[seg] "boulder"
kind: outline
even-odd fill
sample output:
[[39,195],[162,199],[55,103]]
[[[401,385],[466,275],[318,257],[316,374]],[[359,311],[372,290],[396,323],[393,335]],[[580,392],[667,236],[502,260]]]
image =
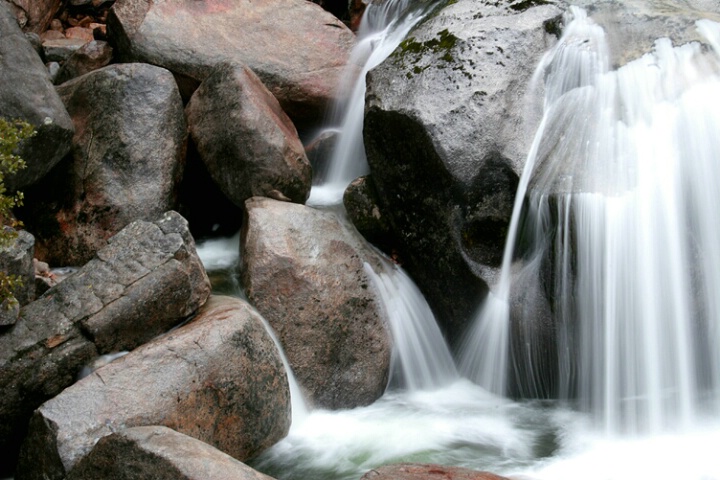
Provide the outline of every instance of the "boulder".
[[383,466],[372,470],[363,475],[362,480],[433,480],[437,479],[448,480],[508,480],[507,478],[487,472],[477,471],[465,468],[448,466],[433,464],[418,464],[406,463],[404,464],[395,464]]
[[[512,8],[505,2],[493,4],[459,0],[449,4],[415,28],[386,61],[369,73],[364,130],[365,145],[380,208],[400,240],[400,252],[405,266],[425,295],[453,344],[464,331],[465,324],[488,291],[487,281],[499,267],[519,177],[538,116],[536,112],[526,109],[526,94],[535,68],[547,48],[556,41],[555,32],[562,10],[546,2],[523,2],[523,5],[542,5],[523,9]],[[446,295],[449,281],[453,283],[453,296]]]
[[62,5],[62,0],[7,0],[17,19],[17,21],[24,31],[31,32],[39,34],[45,31],[51,23],[51,21]]
[[36,257],[53,265],[82,265],[107,243],[110,237],[134,220],[153,219],[175,206],[177,190],[183,171],[187,135],[182,103],[174,78],[166,69],[143,64],[124,64],[105,67],[57,87],[76,126],[72,154],[60,163],[48,178],[26,193],[27,207],[20,217],[37,238]]
[[24,230],[20,230],[10,244],[4,247],[0,247],[0,271],[9,275],[13,275],[20,279],[21,283],[13,289],[13,295],[21,307],[35,299],[35,271],[33,263],[34,247],[35,242],[33,235]]
[[112,49],[108,43],[103,41],[92,40],[81,47],[70,56],[64,63],[58,72],[56,77],[53,83],[61,84],[76,77],[80,76],[108,65],[112,58]]
[[24,142],[18,153],[26,161],[26,168],[4,179],[5,186],[11,192],[33,183],[41,178],[69,152],[74,129],[71,119],[51,82],[45,66],[31,43],[21,30],[6,1],[0,1],[0,111],[3,118],[25,120],[34,126],[38,134]]
[[367,176],[362,176],[350,183],[343,195],[343,203],[348,217],[358,231],[365,239],[374,244],[388,254],[392,254],[394,245],[398,241],[394,238],[390,227],[378,204],[377,194],[371,181]]
[[321,183],[323,179],[319,177],[319,173],[325,171],[327,163],[331,160],[332,155],[338,143],[339,138],[339,130],[335,129],[326,129],[316,136],[310,142],[305,145],[305,151],[309,161],[313,169],[313,181],[317,184]]
[[52,288],[39,299],[22,308],[17,323],[0,336],[0,429],[0,446],[8,459],[13,459],[32,411],[73,383],[82,366],[101,353],[132,349],[167,330],[196,311],[210,295],[210,284],[195,250],[194,242],[187,229],[187,223],[176,212],[169,212],[154,223],[142,221],[133,223],[111,239],[110,243],[82,268]]
[[354,35],[343,23],[317,5],[303,0],[279,0],[260,2],[241,0],[231,2],[220,0],[199,2],[192,0],[171,0],[160,2],[145,0],[117,0],[108,16],[108,36],[122,61],[139,61],[165,67],[180,77],[180,82],[188,93],[210,74],[214,67],[223,62],[242,63],[252,69],[277,98],[285,111],[295,120],[321,120],[326,108],[335,97],[335,90],[354,44]]
[[193,480],[212,479],[235,480],[272,480],[272,478],[258,472],[228,455],[201,441],[163,426],[131,427],[100,439],[89,455],[82,459],[66,480],[134,480],[140,476],[157,480]]
[[193,95],[186,109],[189,132],[208,171],[228,199],[241,207],[249,197],[278,195],[303,204],[309,195],[311,184],[311,168],[298,134],[292,122],[283,111],[275,98],[249,68],[236,64],[221,64],[203,82]]
[[377,271],[380,267],[378,258],[359,237],[351,232],[338,215],[331,211],[323,211],[300,205],[263,198],[252,198],[245,203],[247,212],[241,235],[242,278],[248,298],[272,326],[279,338],[298,381],[306,392],[310,403],[323,408],[350,408],[371,403],[383,394],[387,381],[391,349],[391,342],[378,297],[364,269],[365,262]]
[[89,453],[101,438],[127,427],[162,425],[207,443],[239,460],[250,458],[286,435],[290,424],[290,397],[287,377],[277,348],[258,313],[243,300],[227,297],[212,297],[191,322],[135,350],[92,373],[37,409],[30,422],[28,435],[23,445],[16,475],[17,480],[63,479]]

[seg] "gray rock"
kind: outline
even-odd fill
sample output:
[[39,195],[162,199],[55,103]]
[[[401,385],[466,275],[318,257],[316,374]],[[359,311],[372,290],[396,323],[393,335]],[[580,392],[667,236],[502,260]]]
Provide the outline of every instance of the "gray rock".
[[77,50],[65,61],[54,80],[54,83],[60,84],[76,77],[80,76],[108,65],[112,59],[113,50],[107,42],[94,40],[85,44]]
[[271,478],[254,470],[246,465],[203,442],[163,426],[132,427],[100,439],[89,455],[79,462],[68,476],[66,480],[135,480],[140,475],[144,478],[151,478],[155,480],[201,480],[212,479],[235,480],[272,480]]
[[175,207],[176,191],[182,176],[187,135],[182,102],[172,74],[165,69],[143,64],[123,64],[105,67],[57,87],[76,125],[72,155],[64,160],[53,172],[52,176],[26,192],[27,208],[22,219],[36,237],[36,257],[54,266],[83,265],[116,233],[132,221],[157,218],[164,212]]
[[19,305],[23,306],[35,299],[35,273],[33,262],[35,240],[32,234],[24,230],[19,230],[16,237],[7,247],[0,247],[0,271],[18,277],[22,283],[12,292]]
[[4,118],[25,120],[33,125],[38,132],[35,136],[25,141],[18,153],[25,161],[27,166],[15,174],[5,178],[5,185],[9,191],[14,191],[35,182],[43,176],[69,152],[74,128],[71,120],[52,84],[45,66],[30,42],[22,32],[6,1],[0,1],[0,111]]
[[379,301],[364,268],[365,261],[379,272],[378,257],[331,211],[321,211],[300,205],[256,197],[246,202],[247,215],[241,236],[242,279],[249,299],[272,326],[280,340],[299,383],[306,390],[310,402],[319,407],[332,408],[348,408],[371,403],[382,395],[387,382],[391,343]]
[[186,109],[187,118],[190,134],[208,171],[225,195],[240,208],[248,198],[255,196],[270,196],[274,191],[296,203],[304,203],[310,192],[312,171],[302,144],[292,122],[283,111],[275,98],[249,68],[235,64],[224,64],[217,67],[209,77],[204,80],[192,97]]
[[250,458],[286,435],[290,424],[290,402],[288,382],[278,350],[256,311],[242,300],[226,297],[213,297],[190,323],[133,351],[96,371],[42,405],[34,414],[22,450],[16,476],[17,480],[64,478],[92,449],[99,439],[127,427],[163,425],[207,443],[239,460]]
[[[381,209],[401,242],[400,251],[404,265],[420,287],[452,342],[459,337],[488,289],[487,281],[499,266],[519,176],[538,116],[525,108],[527,90],[534,70],[544,52],[556,39],[551,32],[562,11],[551,4],[516,11],[503,3],[497,6],[466,0],[460,0],[447,6],[414,29],[396,51],[381,65],[369,73],[364,135],[368,158]],[[453,296],[446,295],[449,282],[453,284]]]
[[113,6],[108,19],[108,36],[122,61],[139,61],[165,67],[184,79],[190,90],[209,75],[215,66],[223,62],[242,63],[252,69],[277,98],[285,111],[295,120],[320,120],[327,106],[335,97],[335,90],[354,43],[354,35],[343,23],[317,5],[299,0],[282,0],[271,2],[252,2],[247,0],[214,4],[185,0],[154,2],[147,0],[118,0]]
[[184,220],[176,212],[169,212],[156,222],[135,222],[114,237],[108,246],[81,269],[48,291],[39,299],[22,308],[17,323],[0,336],[0,429],[0,446],[8,459],[13,459],[32,411],[73,383],[80,368],[100,353],[134,348],[168,329],[197,310],[210,295],[210,285]]
[[42,43],[45,61],[49,62],[53,61],[60,62],[64,62],[80,49],[81,47],[87,43],[85,39],[69,38],[59,38],[57,39],[45,39]]
[[393,235],[390,227],[378,204],[377,194],[368,176],[363,176],[353,181],[347,188],[343,196],[343,203],[348,217],[355,227],[363,237],[380,248],[388,254],[392,254],[393,247],[397,242]]

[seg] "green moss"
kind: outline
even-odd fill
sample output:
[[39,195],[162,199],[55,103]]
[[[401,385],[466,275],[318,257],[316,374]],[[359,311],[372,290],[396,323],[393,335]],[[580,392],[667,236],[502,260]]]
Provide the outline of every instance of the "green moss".
[[411,65],[413,69],[406,74],[407,78],[412,78],[412,74],[418,74],[427,69],[430,65],[421,66],[417,64],[425,55],[431,54],[441,61],[447,63],[452,63],[456,61],[452,51],[457,44],[458,38],[447,29],[443,29],[436,37],[420,43],[415,37],[410,37],[401,42],[397,50],[393,55],[395,64],[405,67]]

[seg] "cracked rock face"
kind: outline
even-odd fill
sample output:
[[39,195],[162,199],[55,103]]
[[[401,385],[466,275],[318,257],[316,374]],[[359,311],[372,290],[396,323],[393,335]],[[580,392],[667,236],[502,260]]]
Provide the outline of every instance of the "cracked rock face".
[[36,256],[53,266],[82,265],[104,246],[110,237],[134,220],[151,220],[174,208],[177,190],[184,168],[187,134],[182,102],[175,80],[168,70],[144,64],[125,64],[106,67],[65,83],[57,89],[71,116],[75,127],[72,154],[59,163],[36,187],[26,192],[26,210],[23,221],[36,237]]
[[290,397],[287,377],[277,348],[256,311],[242,300],[229,297],[212,297],[191,322],[137,349],[99,369],[42,405],[34,414],[21,453],[16,479],[63,479],[93,447],[100,438],[128,427],[155,425],[163,425],[207,443],[239,460],[250,458],[286,435],[290,424]]
[[110,240],[110,244],[81,269],[45,293],[42,297],[22,308],[16,325],[0,333],[0,426],[0,447],[12,459],[22,438],[32,411],[73,383],[81,367],[100,353],[132,349],[167,330],[197,310],[207,299],[210,293],[210,284],[196,251],[185,220],[176,212],[168,212],[155,222],[136,221]]
[[391,341],[378,295],[374,290],[364,268],[366,262],[378,269],[379,256],[357,239],[333,212],[318,210],[301,205],[255,197],[246,202],[247,215],[241,236],[243,270],[242,275],[248,298],[273,327],[281,342],[298,381],[305,391],[311,404],[326,408],[350,408],[371,403],[381,396],[387,384],[391,350]]

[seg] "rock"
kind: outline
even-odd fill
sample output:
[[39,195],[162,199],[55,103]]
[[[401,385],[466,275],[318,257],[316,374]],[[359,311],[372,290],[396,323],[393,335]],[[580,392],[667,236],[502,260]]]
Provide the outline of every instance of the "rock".
[[104,41],[91,40],[76,51],[64,62],[53,83],[61,84],[69,80],[106,66],[109,64],[112,59],[113,51],[109,44]]
[[136,221],[113,237],[110,243],[82,268],[48,291],[39,299],[22,308],[17,323],[0,336],[0,425],[0,445],[7,459],[13,459],[22,438],[32,411],[73,383],[80,368],[100,353],[132,349],[165,331],[193,313],[205,302],[210,293],[210,285],[187,228],[187,223],[176,212],[169,212],[156,222]]
[[76,27],[71,27],[66,30],[65,33],[66,38],[71,39],[75,39],[82,40],[87,43],[94,40],[93,32],[92,28]]
[[[414,29],[396,51],[381,65],[369,73],[364,135],[372,181],[377,191],[380,208],[402,242],[400,248],[405,267],[420,287],[452,342],[459,337],[488,289],[487,281],[499,267],[519,176],[538,116],[525,108],[525,96],[535,67],[546,50],[557,39],[550,31],[562,12],[557,7],[547,4],[518,11],[502,3],[497,6],[466,0],[459,0],[447,6]],[[447,296],[448,279],[453,281],[454,295]]]
[[262,198],[253,198],[246,202],[247,214],[241,235],[242,280],[248,297],[277,333],[298,381],[307,393],[311,404],[326,408],[350,408],[371,403],[382,395],[387,382],[391,343],[379,301],[363,266],[366,261],[377,270],[378,259],[358,237],[354,236],[333,212],[316,210],[305,206]]
[[320,121],[329,103],[335,99],[335,90],[354,44],[354,34],[334,16],[313,3],[300,0],[279,0],[271,2],[254,2],[247,0],[208,3],[191,0],[171,0],[160,2],[145,0],[118,0],[111,9],[108,19],[108,35],[121,60],[143,62],[165,67],[180,77],[189,92],[220,63],[228,62],[244,64],[254,71],[279,101],[283,109],[296,121]]
[[[43,42],[55,40],[62,40],[66,38],[63,32],[54,30],[47,30],[40,35],[41,42]],[[40,54],[44,59],[45,53],[41,43],[41,50]]]
[[61,63],[65,61],[74,53],[82,47],[88,41],[85,39],[63,37],[62,38],[52,39],[44,39],[43,44],[44,56],[47,62],[56,61]]
[[228,297],[213,297],[201,310],[193,321],[133,351],[96,371],[42,405],[34,414],[21,453],[16,476],[17,480],[64,478],[88,454],[99,439],[124,428],[153,425],[163,425],[207,443],[239,460],[250,458],[286,435],[290,424],[290,400],[288,382],[279,352],[257,312],[244,301]]
[[295,128],[274,97],[250,69],[240,65],[224,64],[217,67],[209,77],[204,80],[192,97],[186,109],[187,118],[190,134],[208,171],[225,195],[240,208],[248,198],[255,196],[267,196],[275,189],[294,202],[303,203],[308,198],[311,186],[311,168]]
[[132,221],[157,218],[164,212],[175,207],[177,189],[182,175],[187,135],[181,99],[172,75],[165,69],[143,64],[110,65],[57,87],[76,126],[72,155],[61,162],[48,178],[26,193],[27,207],[20,215],[27,227],[36,234],[36,257],[53,265],[82,265],[107,243],[108,239]]
[[438,479],[447,480],[509,480],[509,479],[487,472],[477,471],[459,467],[455,467],[432,464],[416,464],[406,463],[404,464],[396,464],[383,466],[372,470],[366,473],[360,480],[432,480]]
[[10,296],[3,300],[0,304],[0,327],[6,327],[14,325],[16,323],[19,316],[20,305],[18,300],[14,296]]
[[326,169],[326,165],[330,161],[334,151],[338,142],[339,130],[325,130],[305,146],[305,151],[309,161],[313,169],[313,180],[316,184],[320,183],[324,180],[321,176]]
[[48,28],[53,18],[60,8],[62,4],[62,0],[8,0],[8,2],[13,9],[18,22],[24,31],[40,34]]
[[0,271],[10,275],[14,275],[20,279],[22,284],[13,289],[12,294],[19,303],[19,306],[23,306],[35,299],[34,267],[33,260],[35,239],[30,233],[24,230],[17,231],[17,236],[7,247],[0,247]]
[[260,473],[205,443],[162,426],[132,427],[112,434],[100,439],[88,456],[84,458],[70,474],[66,480],[99,480],[103,479],[124,480],[138,479],[138,475],[156,480],[188,480],[211,479],[236,480],[272,480],[272,478]]
[[5,185],[10,192],[23,188],[41,178],[69,152],[74,129],[72,122],[65,108],[51,83],[43,62],[19,27],[5,0],[0,2],[0,111],[6,119],[22,119],[32,124],[37,131],[36,135],[24,142],[18,153],[25,161],[27,166],[15,174],[4,179]]
[[351,182],[344,194],[343,201],[348,217],[365,239],[377,246],[387,253],[392,253],[393,248],[397,241],[393,236],[390,226],[387,222],[386,217],[382,214],[378,205],[377,194],[367,176],[363,176]]

